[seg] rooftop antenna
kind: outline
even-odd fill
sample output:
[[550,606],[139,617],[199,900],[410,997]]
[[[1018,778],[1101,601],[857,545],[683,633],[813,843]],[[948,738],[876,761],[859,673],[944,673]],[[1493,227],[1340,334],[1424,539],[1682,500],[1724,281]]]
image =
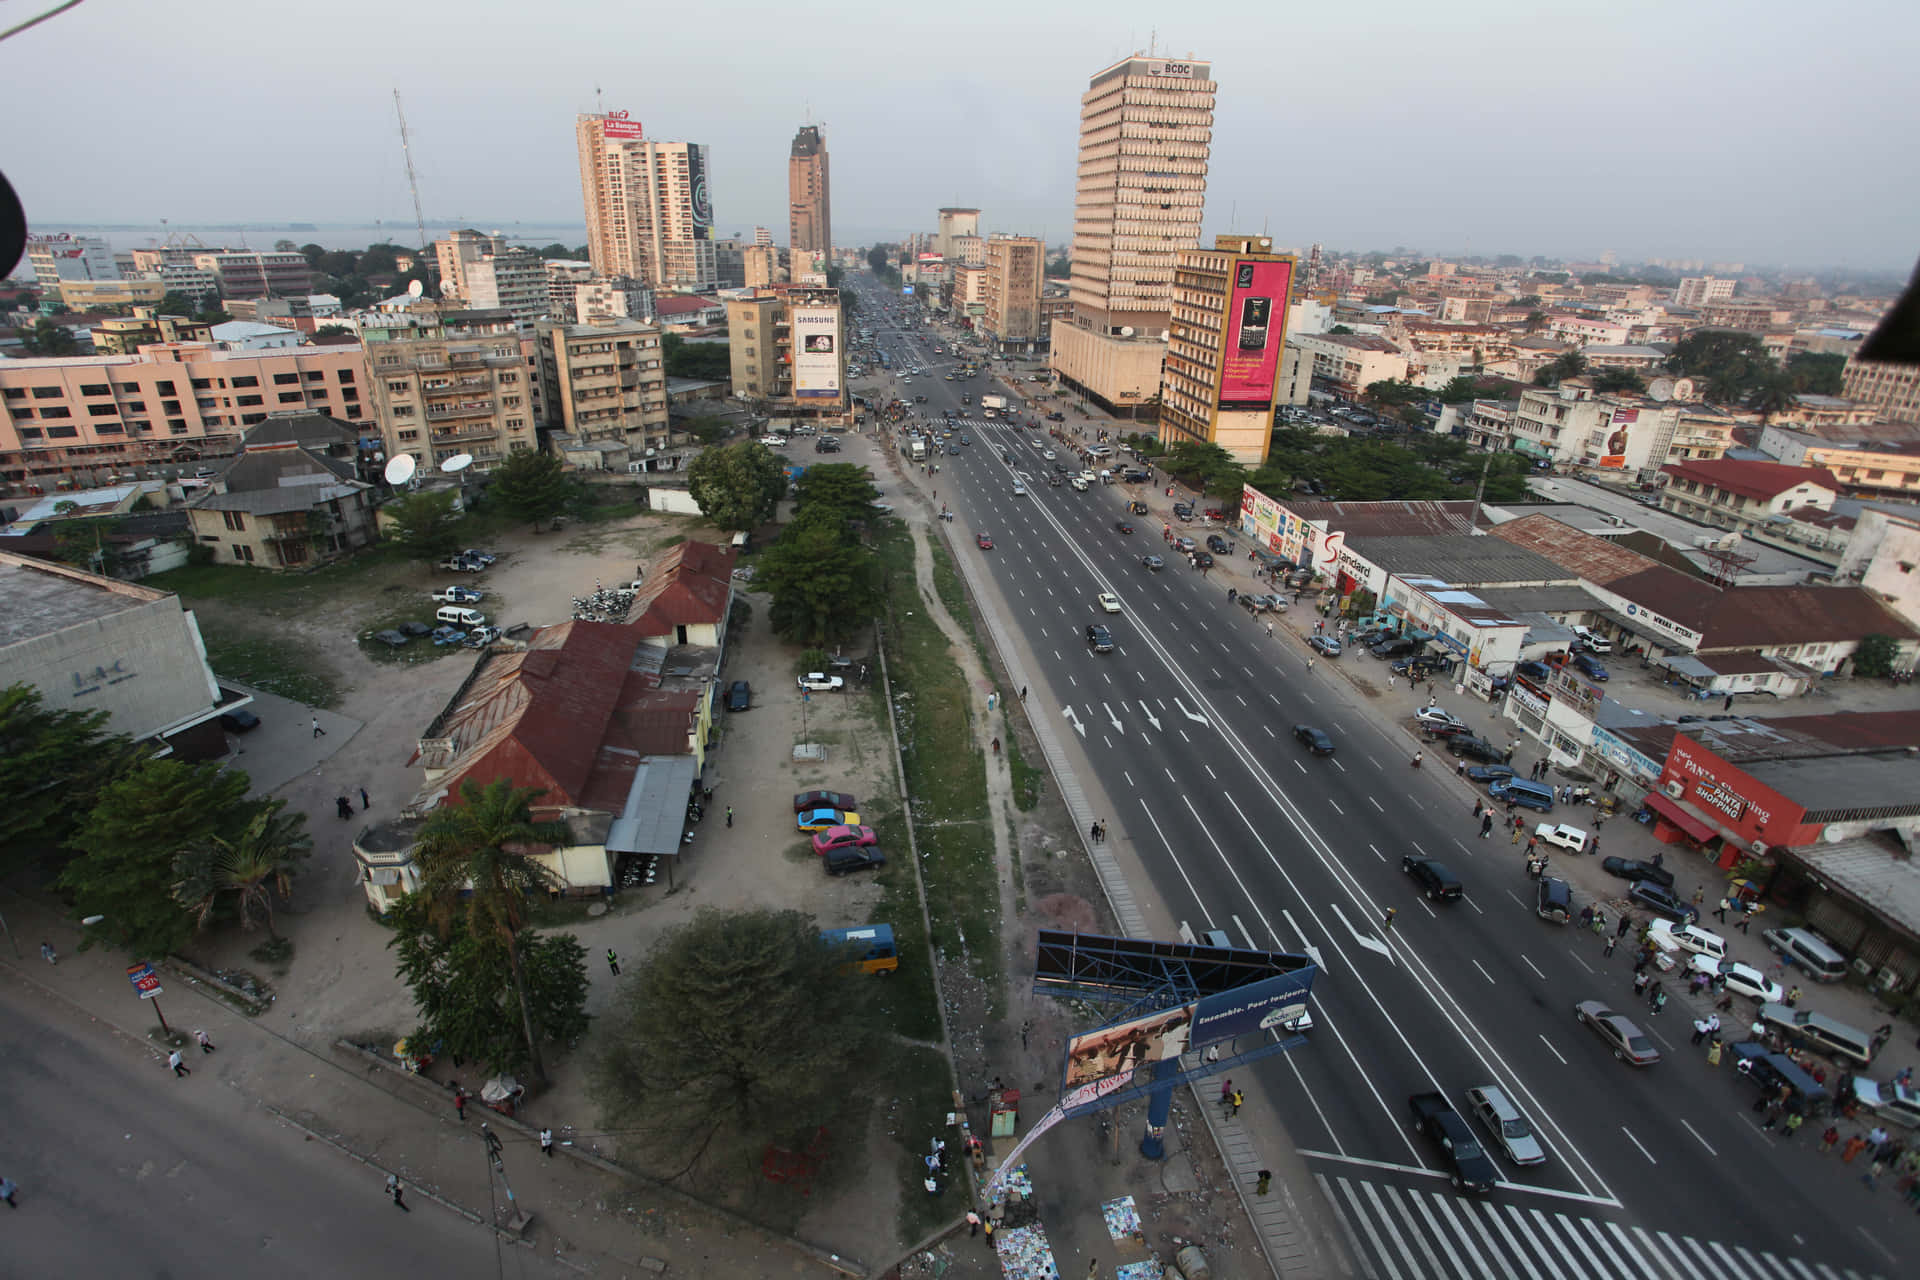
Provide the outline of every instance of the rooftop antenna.
[[419,246],[423,255],[427,253],[428,242],[417,184],[416,173],[411,159],[409,131],[405,119],[399,92],[395,87],[393,94],[399,124],[406,170],[416,216],[416,223],[419,235]]
[[602,87],[596,83],[595,88],[596,114],[604,115],[604,105]]
[[1149,57],[1156,56],[1157,46],[1157,28],[1150,28],[1150,32]]

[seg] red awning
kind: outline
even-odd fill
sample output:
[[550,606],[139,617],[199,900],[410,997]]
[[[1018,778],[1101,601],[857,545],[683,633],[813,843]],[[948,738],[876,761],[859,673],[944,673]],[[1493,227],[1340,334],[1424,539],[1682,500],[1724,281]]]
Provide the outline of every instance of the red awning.
[[1704,842],[1719,837],[1719,832],[1683,809],[1675,802],[1660,792],[1649,792],[1645,798],[1646,806],[1676,826],[1691,838]]

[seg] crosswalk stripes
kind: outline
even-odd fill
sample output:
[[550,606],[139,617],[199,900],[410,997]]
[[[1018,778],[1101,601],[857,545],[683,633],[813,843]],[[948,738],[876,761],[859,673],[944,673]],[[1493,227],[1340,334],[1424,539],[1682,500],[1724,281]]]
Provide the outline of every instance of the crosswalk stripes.
[[1494,1199],[1464,1198],[1445,1191],[1335,1175],[1314,1175],[1370,1280],[1425,1280],[1429,1277],[1483,1277],[1493,1280],[1686,1280],[1705,1274],[1720,1280],[1868,1280],[1858,1272],[1747,1247]]

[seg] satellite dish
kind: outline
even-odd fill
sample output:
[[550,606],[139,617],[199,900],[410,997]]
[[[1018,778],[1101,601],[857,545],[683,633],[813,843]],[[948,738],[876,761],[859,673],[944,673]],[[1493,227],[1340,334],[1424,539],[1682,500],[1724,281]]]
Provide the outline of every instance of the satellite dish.
[[1674,398],[1681,401],[1690,402],[1696,399],[1695,392],[1696,384],[1694,379],[1684,377],[1674,381]]
[[1122,326],[1119,334],[1123,337],[1129,337],[1133,336],[1135,331],[1132,326]]
[[443,472],[453,474],[460,472],[471,466],[474,460],[473,455],[466,453],[461,453],[445,460],[440,467]]
[[425,291],[424,283],[418,279],[413,279],[409,284],[407,292],[412,297],[417,299],[422,297]]
[[1673,399],[1676,385],[1674,379],[1662,377],[1653,380],[1648,384],[1647,393],[1648,397],[1659,402],[1666,402]]
[[386,465],[383,472],[384,478],[389,485],[397,487],[407,484],[414,476],[416,469],[415,459],[410,454],[400,454],[393,457]]

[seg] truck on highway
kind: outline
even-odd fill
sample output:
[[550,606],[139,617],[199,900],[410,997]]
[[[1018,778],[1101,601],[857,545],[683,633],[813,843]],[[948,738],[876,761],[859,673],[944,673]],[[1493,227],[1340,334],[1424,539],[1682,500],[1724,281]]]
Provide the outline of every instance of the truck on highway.
[[1003,410],[1007,408],[1007,400],[1006,396],[988,394],[981,396],[980,403],[983,408],[998,410]]
[[1492,1159],[1479,1144],[1472,1129],[1441,1093],[1435,1091],[1415,1094],[1408,1098],[1415,1129],[1435,1144],[1449,1164],[1452,1184],[1456,1189],[1482,1194],[1491,1192],[1499,1178],[1499,1172]]

